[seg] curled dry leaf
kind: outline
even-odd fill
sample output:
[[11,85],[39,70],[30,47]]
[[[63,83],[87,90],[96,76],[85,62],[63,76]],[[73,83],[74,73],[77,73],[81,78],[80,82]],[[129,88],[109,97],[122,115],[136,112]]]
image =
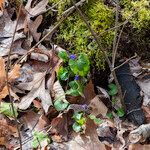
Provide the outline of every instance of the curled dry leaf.
[[59,81],[58,80],[54,83],[53,88],[53,90],[55,94],[54,98],[56,99],[54,100],[60,100],[64,102],[66,102],[65,93]]
[[[31,90],[28,94],[21,99],[21,101],[18,106],[20,108],[18,109],[22,109],[24,110],[28,108],[35,98],[39,98],[41,101],[43,108],[47,114],[49,107],[50,106],[52,105],[52,101],[49,93],[48,90],[45,89],[45,72],[41,73],[35,73],[34,75],[34,79],[30,85],[32,86],[30,87],[26,87]],[[28,82],[27,84],[29,84]],[[22,88],[23,90],[23,87]]]
[[99,93],[99,97],[106,98],[110,99],[110,97],[107,91],[104,89],[98,86],[97,85],[97,89]]
[[136,129],[130,132],[129,136],[129,140],[131,143],[144,142],[149,136],[150,138],[150,124],[144,124],[140,126]]

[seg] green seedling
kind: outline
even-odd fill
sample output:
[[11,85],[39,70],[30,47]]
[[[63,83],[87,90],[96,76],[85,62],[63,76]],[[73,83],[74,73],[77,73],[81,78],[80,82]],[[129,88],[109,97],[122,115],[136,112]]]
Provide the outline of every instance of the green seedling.
[[13,113],[13,111],[11,103],[1,102],[0,105],[0,113],[1,113],[9,117],[14,117],[14,112],[16,117],[18,116],[17,108],[14,106],[13,105],[14,111]]
[[82,53],[77,56],[73,54],[69,55],[65,52],[67,51],[60,51],[58,55],[64,62],[64,66],[61,66],[59,69],[57,76],[60,81],[65,81],[69,82],[69,88],[66,92],[67,95],[78,96],[80,95],[83,96],[83,93],[84,87],[88,80],[87,79],[89,73],[90,67],[90,63],[88,58],[86,54]]
[[77,112],[79,113],[74,113],[73,117],[72,117],[75,122],[74,122],[73,126],[72,126],[74,131],[77,132],[79,132],[83,130],[83,126],[84,126],[86,122],[86,118],[84,117],[84,113],[80,112],[81,113]]
[[37,148],[37,147],[42,144],[40,143],[46,140],[49,144],[50,142],[50,140],[47,135],[42,132],[34,131],[33,133],[33,137],[32,146],[33,148]]
[[95,124],[99,124],[103,123],[103,119],[102,121],[99,117],[98,119],[95,115],[89,115],[89,118],[94,121]]

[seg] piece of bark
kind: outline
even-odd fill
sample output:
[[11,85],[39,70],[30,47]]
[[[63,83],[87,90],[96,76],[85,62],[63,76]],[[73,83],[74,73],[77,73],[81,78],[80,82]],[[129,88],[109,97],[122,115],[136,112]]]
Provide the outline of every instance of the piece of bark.
[[129,64],[127,63],[117,69],[116,72],[117,78],[122,90],[124,97],[124,102],[126,109],[127,116],[128,120],[133,122],[134,124],[139,125],[144,124],[145,122],[145,117],[142,108],[141,109],[142,103],[142,96],[140,94],[140,88],[136,82],[130,71]]

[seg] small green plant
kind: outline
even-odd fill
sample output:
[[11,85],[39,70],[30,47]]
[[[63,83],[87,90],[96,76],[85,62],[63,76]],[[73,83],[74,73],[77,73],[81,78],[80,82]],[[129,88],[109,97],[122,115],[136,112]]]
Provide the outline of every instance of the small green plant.
[[112,83],[111,82],[108,86],[110,90],[109,89],[108,93],[110,96],[115,96],[118,92],[117,86],[114,84]]
[[78,112],[74,113],[73,117],[72,117],[75,122],[74,122],[73,126],[72,126],[74,131],[77,132],[78,132],[82,131],[85,125],[86,121],[86,119],[84,115],[86,115],[82,112]]
[[117,110],[117,114],[119,117],[123,117],[125,114],[125,112],[123,108],[118,108]]
[[63,66],[61,66],[58,72],[57,76],[60,81],[68,81],[69,88],[66,92],[67,95],[77,96],[81,95],[82,97],[83,93],[84,87],[87,81],[87,79],[90,69],[90,62],[86,54],[82,53],[81,53],[77,56],[73,54],[69,55],[66,51],[60,51],[58,55],[63,61],[64,62]]
[[109,119],[113,119],[113,117],[114,117],[112,113],[107,113],[106,115]]
[[[117,101],[115,98],[116,94],[117,96],[118,91],[117,86],[115,84],[111,83],[108,85],[108,86],[110,90],[108,92],[109,95],[112,96],[112,105],[115,105]],[[125,113],[124,109],[119,107],[119,108],[116,109],[116,113],[119,117],[123,117],[125,114]],[[108,118],[113,118],[113,114],[111,113],[110,113],[106,115]]]
[[67,100],[65,102],[61,100],[57,100],[54,102],[54,106],[57,111],[62,111],[66,109],[68,107],[69,103]]
[[[0,113],[1,113],[9,117],[14,117],[14,113],[13,112],[11,103],[1,102],[0,105]],[[17,108],[14,106],[14,110],[16,118],[18,115]]]
[[99,124],[103,123],[103,119],[102,121],[99,117],[98,119],[95,115],[89,115],[89,118],[94,121],[95,124]]
[[49,143],[50,143],[50,140],[47,135],[42,132],[34,131],[33,133],[33,137],[32,146],[33,148],[37,148],[41,143],[41,142],[46,141]]

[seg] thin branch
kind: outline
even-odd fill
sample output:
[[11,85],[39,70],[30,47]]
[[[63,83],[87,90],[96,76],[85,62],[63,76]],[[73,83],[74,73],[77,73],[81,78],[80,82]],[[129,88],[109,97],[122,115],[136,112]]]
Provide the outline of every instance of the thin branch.
[[113,70],[115,66],[115,61],[116,57],[119,44],[123,30],[125,26],[125,24],[123,25],[118,38],[116,46],[114,52],[112,60],[113,60],[112,62]]
[[[75,7],[73,6],[71,7],[62,13],[62,16],[66,14],[71,11],[75,10]],[[77,7],[80,6],[84,5],[82,4],[87,0],[81,0],[75,4]]]
[[19,138],[20,150],[22,150],[22,143],[20,130],[19,126],[15,112],[13,99],[12,99],[11,95],[9,82],[8,77],[9,79],[8,74],[8,72],[10,67],[11,61],[10,57],[11,55],[13,44],[15,38],[15,34],[17,30],[18,23],[21,11],[22,5],[22,0],[21,2],[18,14],[16,23],[15,28],[12,39],[10,46],[10,50],[9,50],[7,63],[6,72],[6,83],[8,91],[9,97],[11,104],[12,109],[14,118],[16,123],[18,134]]
[[124,62],[118,66],[112,69],[115,70],[119,68],[131,60],[137,57],[137,56],[136,52],[135,55],[128,59]]

